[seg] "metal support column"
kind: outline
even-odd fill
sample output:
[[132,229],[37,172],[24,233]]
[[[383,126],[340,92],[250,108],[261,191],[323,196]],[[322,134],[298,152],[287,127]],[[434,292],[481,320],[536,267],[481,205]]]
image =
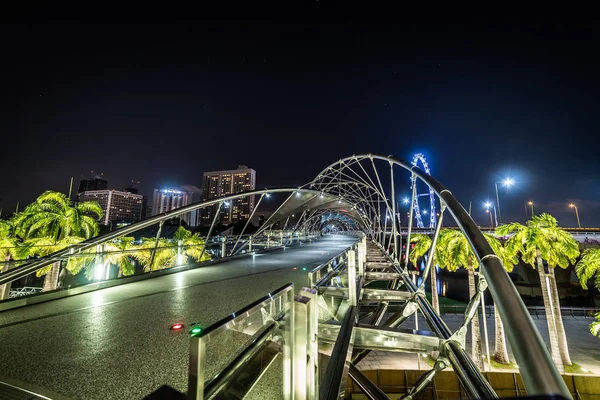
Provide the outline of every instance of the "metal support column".
[[[241,232],[236,241],[231,251],[231,255],[233,255],[238,244],[249,224],[253,217],[255,212],[258,208],[264,196],[264,194],[262,194],[259,199],[256,205],[253,209]],[[250,239],[250,241],[252,237],[251,235]]]
[[221,201],[218,206],[214,217],[208,232],[205,240],[205,244],[200,255],[199,259],[201,260],[203,255],[205,252],[206,246],[208,246],[210,236],[220,212],[223,202]]
[[155,254],[158,246],[160,237],[161,235],[162,229],[164,222],[164,220],[159,223],[159,228],[156,235],[154,247],[152,251],[151,258],[149,264],[149,271],[152,271],[153,266],[155,258]]
[[417,177],[413,172],[411,176],[412,182],[412,189],[411,202],[409,210],[409,216],[406,245],[405,262],[404,264],[406,272],[408,270],[409,262],[409,258],[411,243],[411,235],[413,223],[414,204],[417,201],[416,196],[416,186],[417,182],[416,181]]
[[[429,250],[427,261],[425,268],[423,272],[421,286],[420,284],[419,290],[423,291],[425,284],[427,278],[432,267],[435,268],[433,264],[435,256],[435,252],[440,231],[442,226],[443,220],[444,212],[446,208],[446,204],[441,200],[441,206],[440,215],[436,225],[430,249]],[[437,290],[432,282],[432,286],[431,290]]]

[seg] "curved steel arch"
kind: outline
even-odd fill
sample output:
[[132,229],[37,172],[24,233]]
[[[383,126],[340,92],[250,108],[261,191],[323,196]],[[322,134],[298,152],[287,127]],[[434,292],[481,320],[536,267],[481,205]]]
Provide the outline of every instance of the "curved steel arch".
[[[303,221],[301,226],[297,226],[295,230],[305,230],[309,231],[314,230],[321,229],[323,225],[329,221],[337,221],[346,227],[346,230],[357,230],[361,224],[348,214],[338,210],[334,210],[324,209]],[[324,217],[326,221],[323,221]]]
[[[375,154],[355,155],[341,159],[325,168],[317,177],[321,176],[327,170],[346,163],[355,163],[365,160],[376,160],[387,161],[391,168],[393,181],[393,165],[398,166],[410,172],[413,180],[419,177],[439,198],[443,208],[447,206],[448,210],[471,245],[481,266],[482,271],[499,312],[516,359],[521,371],[526,388],[530,394],[558,393],[570,399],[570,393],[557,370],[537,329],[521,298],[505,270],[501,262],[475,223],[451,192],[429,174],[417,167],[393,156],[386,156]],[[397,234],[396,218],[393,218],[393,237]],[[412,217],[409,221],[409,241],[412,221]],[[395,205],[392,200],[393,213],[395,216]],[[413,198],[415,189],[413,184]],[[390,211],[385,209],[386,214]]]

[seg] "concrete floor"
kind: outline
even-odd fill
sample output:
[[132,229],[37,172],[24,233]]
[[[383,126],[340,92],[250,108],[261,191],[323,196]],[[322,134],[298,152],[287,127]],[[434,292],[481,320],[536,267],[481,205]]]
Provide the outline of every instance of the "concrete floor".
[[[207,326],[291,281],[296,285],[296,290],[307,285],[307,273],[302,267],[310,269],[329,259],[354,242],[353,238],[341,236],[331,237],[269,253],[133,283],[0,313],[0,381],[3,376],[45,388],[69,398],[88,399],[139,399],[165,384],[186,392],[189,349],[188,325],[195,321]],[[181,321],[187,326],[181,331],[169,331],[170,324]]]

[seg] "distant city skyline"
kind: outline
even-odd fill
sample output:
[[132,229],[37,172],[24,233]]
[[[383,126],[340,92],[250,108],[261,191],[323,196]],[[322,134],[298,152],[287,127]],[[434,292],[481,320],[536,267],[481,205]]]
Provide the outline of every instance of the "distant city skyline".
[[[14,211],[17,201],[25,205],[47,188],[67,193],[71,176],[101,172],[114,188],[126,188],[131,180],[139,181],[140,192],[150,195],[155,187],[201,186],[201,172],[227,169],[241,162],[261,172],[257,187],[297,187],[311,180],[326,165],[353,154],[377,153],[409,160],[415,152],[425,152],[434,176],[454,194],[466,209],[472,201],[473,215],[481,225],[486,219],[483,202],[495,199],[493,183],[511,173],[517,184],[501,197],[503,220],[525,220],[525,203],[535,201],[537,212],[552,212],[564,227],[577,224],[570,202],[577,203],[583,226],[600,226],[600,119],[595,117],[600,103],[600,60],[590,51],[600,44],[600,31],[591,16],[579,15],[576,24],[565,23],[564,16],[524,10],[508,15],[475,13],[473,9],[452,4],[435,6],[403,5],[384,12],[360,6],[328,7],[318,3],[278,15],[272,8],[260,13],[253,8],[215,12],[176,12],[176,16],[145,24],[140,16],[153,6],[137,11],[138,19],[82,25],[76,17],[52,19],[48,14],[0,28],[6,39],[0,68],[7,79],[0,94],[3,116],[0,120],[3,153],[0,162],[0,207]],[[406,186],[397,190],[408,195],[408,178]]]

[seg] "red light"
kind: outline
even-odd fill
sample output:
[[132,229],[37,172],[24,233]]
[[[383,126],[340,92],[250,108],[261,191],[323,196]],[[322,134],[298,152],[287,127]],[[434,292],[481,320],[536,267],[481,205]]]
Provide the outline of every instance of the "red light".
[[293,270],[297,270],[297,267],[293,267]]
[[171,324],[170,330],[179,330],[183,328],[185,326],[181,323],[176,323],[172,325]]

